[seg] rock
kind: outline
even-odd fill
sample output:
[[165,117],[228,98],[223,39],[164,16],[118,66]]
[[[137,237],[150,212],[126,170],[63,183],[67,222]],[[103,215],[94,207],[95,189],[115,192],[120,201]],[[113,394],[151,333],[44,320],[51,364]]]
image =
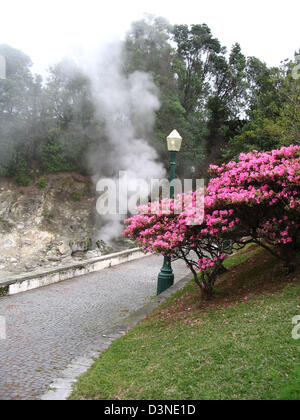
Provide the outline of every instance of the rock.
[[58,251],[62,256],[71,255],[71,249],[69,245],[63,242],[58,246],[57,251],[58,249]]
[[69,244],[71,249],[72,255],[79,252],[86,252],[90,250],[92,246],[92,240],[89,238],[83,238],[83,239],[76,241],[70,241],[70,243]]
[[96,250],[91,250],[93,251],[88,251],[86,254],[86,258],[95,258],[99,256],[99,252]]
[[55,262],[61,261],[61,258],[55,255],[51,255],[47,257],[48,261]]
[[5,248],[16,247],[16,243],[12,240],[10,239],[6,239],[2,245]]
[[112,247],[108,245],[102,240],[98,240],[96,243],[97,246],[101,254],[108,254],[113,252],[114,251]]
[[86,256],[86,252],[80,251],[75,251],[72,255],[73,259],[77,259],[75,260],[79,259],[80,260],[88,258]]
[[50,249],[47,254],[46,257],[48,261],[56,261],[54,262],[60,261],[61,258],[55,250]]
[[36,218],[35,219],[35,223],[37,226],[41,224],[43,220],[42,217],[38,217]]
[[25,267],[27,271],[33,271],[36,267],[36,265],[34,264],[25,264]]
[[[20,187],[11,179],[0,177],[0,265],[5,267],[0,271],[15,272],[25,272],[38,267],[51,267],[62,263],[65,264],[74,262],[74,258],[81,259],[93,258],[119,250],[113,243],[113,248],[101,240],[93,250],[91,240],[97,233],[97,222],[93,210],[97,200],[96,190],[87,176],[60,173],[47,175],[47,189],[41,191],[38,185],[31,184],[29,188]],[[83,200],[75,200],[71,197],[75,193],[82,195]],[[128,246],[120,246],[120,250]],[[71,242],[72,249],[68,243]]]

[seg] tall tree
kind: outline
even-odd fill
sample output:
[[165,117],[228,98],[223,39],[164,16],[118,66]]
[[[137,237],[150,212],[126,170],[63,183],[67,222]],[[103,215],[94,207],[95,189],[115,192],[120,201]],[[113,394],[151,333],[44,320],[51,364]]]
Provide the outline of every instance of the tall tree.
[[42,166],[47,170],[77,169],[82,170],[84,162],[82,158],[93,139],[97,135],[94,131],[94,107],[92,99],[90,81],[82,72],[73,61],[65,59],[53,67],[49,68],[49,76],[44,91],[44,120],[47,128],[46,137],[40,145],[40,149]]
[[0,81],[0,173],[5,174],[9,174],[17,170],[22,170],[27,167],[30,159],[30,152],[32,149],[32,142],[36,133],[34,130],[35,122],[39,111],[38,98],[41,92],[41,79],[38,77],[33,77],[30,68],[32,64],[30,58],[22,52],[7,45],[0,45],[0,54],[6,59],[6,78]]
[[230,141],[224,155],[226,159],[237,158],[241,152],[248,152],[254,150],[267,151],[283,145],[299,144],[300,122],[299,123],[300,99],[300,80],[295,80],[292,76],[292,69],[293,63],[289,62],[284,63],[280,68],[268,68],[266,65],[255,58],[251,57],[248,61],[247,68],[247,72],[250,83],[249,108],[247,114],[247,121],[240,133],[233,137]]
[[208,134],[206,138],[207,164],[220,162],[222,149],[228,141],[229,137],[233,135],[243,125],[242,116],[246,112],[247,104],[247,92],[248,86],[246,68],[246,57],[242,54],[241,49],[239,44],[235,44],[232,48],[228,59],[222,54],[212,56],[213,68],[213,73],[211,81],[211,87],[207,102],[208,121],[207,122]]

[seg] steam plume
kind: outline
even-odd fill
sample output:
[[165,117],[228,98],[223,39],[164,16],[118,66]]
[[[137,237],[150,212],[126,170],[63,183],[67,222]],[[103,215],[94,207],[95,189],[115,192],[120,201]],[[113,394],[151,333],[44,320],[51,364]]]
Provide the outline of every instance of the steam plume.
[[[114,177],[117,183],[118,171],[126,171],[129,182],[137,178],[141,178],[149,182],[152,178],[164,178],[165,170],[162,164],[157,161],[158,156],[155,150],[148,142],[153,134],[153,128],[155,120],[155,112],[160,108],[159,93],[150,75],[143,72],[135,72],[127,76],[122,71],[122,48],[120,43],[116,43],[103,48],[97,55],[97,59],[90,61],[89,66],[86,70],[92,82],[93,94],[96,107],[97,117],[102,124],[104,132],[99,137],[98,149],[91,151],[89,158],[96,180],[104,176]],[[108,215],[104,220],[104,224],[99,232],[99,238],[108,242],[122,233],[121,220],[125,217]]]

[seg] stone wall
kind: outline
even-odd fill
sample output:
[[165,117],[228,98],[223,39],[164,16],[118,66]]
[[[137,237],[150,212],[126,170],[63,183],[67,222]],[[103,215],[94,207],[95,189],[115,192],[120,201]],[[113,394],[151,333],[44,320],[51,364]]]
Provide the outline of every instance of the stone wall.
[[0,296],[10,295],[34,289],[86,274],[97,271],[140,258],[145,257],[145,254],[138,247],[130,250],[127,250],[96,258],[83,261],[79,264],[73,264],[51,269],[24,274],[14,275],[7,278],[0,278]]

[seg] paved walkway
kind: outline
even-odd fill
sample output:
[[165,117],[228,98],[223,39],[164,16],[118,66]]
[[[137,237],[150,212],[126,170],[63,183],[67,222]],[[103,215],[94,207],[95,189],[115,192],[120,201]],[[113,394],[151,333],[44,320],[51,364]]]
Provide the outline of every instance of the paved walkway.
[[[52,285],[15,295],[0,298],[0,316],[5,316],[7,327],[7,340],[0,340],[0,399],[37,399],[47,391],[49,385],[68,364],[76,357],[82,356],[92,344],[97,342],[97,337],[107,329],[118,324],[132,312],[143,306],[156,292],[157,276],[162,264],[162,257],[151,256]],[[189,273],[183,262],[179,261],[173,264],[176,282]]]

